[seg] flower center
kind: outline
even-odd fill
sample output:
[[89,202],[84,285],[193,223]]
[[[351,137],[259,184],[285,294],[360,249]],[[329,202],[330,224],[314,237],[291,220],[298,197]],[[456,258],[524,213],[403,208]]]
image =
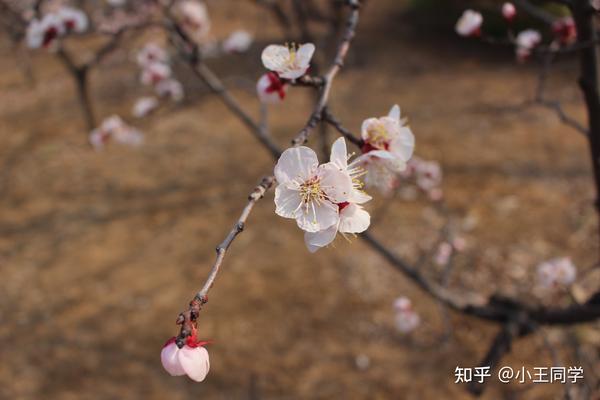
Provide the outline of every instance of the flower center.
[[389,143],[390,137],[388,133],[383,124],[378,122],[367,129],[367,137],[365,145],[363,147],[363,153],[373,150],[387,150],[389,147]]
[[43,41],[43,46],[46,47],[58,36],[58,29],[53,26],[51,27],[45,31]]
[[317,204],[322,201],[328,199],[322,187],[320,177],[314,177],[304,182],[300,186],[300,194],[302,201],[307,207],[309,203],[316,202]]

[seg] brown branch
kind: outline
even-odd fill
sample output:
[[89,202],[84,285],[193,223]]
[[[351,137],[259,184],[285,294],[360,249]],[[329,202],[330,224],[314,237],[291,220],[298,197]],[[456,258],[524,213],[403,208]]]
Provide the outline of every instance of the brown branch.
[[332,126],[343,136],[349,141],[359,147],[362,147],[364,143],[362,139],[356,136],[349,130],[343,126],[339,120],[337,120],[335,116],[326,108],[323,114],[324,120]]
[[273,184],[274,180],[274,176],[266,176],[254,189],[248,197],[248,201],[240,216],[224,240],[217,246],[216,250],[217,256],[209,274],[201,290],[198,291],[190,303],[188,310],[180,314],[176,322],[177,324],[181,325],[181,330],[176,340],[179,347],[183,347],[185,339],[191,334],[193,324],[195,324],[200,311],[202,307],[208,300],[208,292],[213,286],[221,267],[227,251],[234,240],[244,229],[247,220],[252,210],[257,202],[262,199],[265,193]]

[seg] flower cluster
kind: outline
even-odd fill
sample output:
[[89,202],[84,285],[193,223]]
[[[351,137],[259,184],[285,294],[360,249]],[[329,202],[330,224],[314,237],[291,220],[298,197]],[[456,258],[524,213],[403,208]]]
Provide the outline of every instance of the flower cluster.
[[194,327],[192,334],[186,338],[185,344],[181,349],[177,346],[175,337],[173,337],[166,342],[161,352],[161,361],[164,368],[171,376],[179,376],[186,375],[191,379],[197,382],[202,382],[208,374],[210,367],[209,357],[208,352],[204,346],[211,341],[199,341],[197,338],[197,332]]
[[[527,29],[520,32],[513,38],[512,33],[509,33],[509,39],[514,43],[515,47],[516,58],[520,62],[526,61],[531,55],[534,49],[542,43],[542,36],[539,31],[532,29]],[[555,39],[552,44],[552,48],[571,45],[576,42],[577,36],[576,26],[572,17],[563,17],[554,21],[551,26]],[[481,29],[483,22],[483,17],[479,12],[472,10],[465,10],[457,22],[455,28],[456,31],[459,35],[467,37],[477,37],[481,36]],[[502,5],[501,12],[503,17],[510,25],[517,16],[517,10],[511,2],[507,2]]]
[[367,187],[376,187],[383,195],[388,195],[398,186],[399,174],[406,170],[408,162],[412,156],[415,143],[414,134],[401,118],[401,113],[398,105],[394,105],[386,117],[370,118],[362,122],[361,135],[363,143],[361,150],[362,154],[353,162],[366,170],[365,183]]
[[96,150],[102,150],[104,147],[111,139],[118,143],[133,146],[137,146],[143,143],[143,135],[141,132],[127,124],[116,114],[105,119],[100,126],[92,131],[89,136],[89,141]]
[[315,50],[314,44],[309,43],[298,46],[294,44],[284,46],[280,45],[269,45],[263,51],[261,57],[264,67],[271,71],[261,76],[257,83],[257,94],[262,103],[277,103],[283,100],[285,97],[288,82],[299,78],[305,74],[309,69],[311,60]]
[[575,281],[577,273],[576,268],[570,258],[564,257],[566,258],[557,258],[546,261],[538,265],[537,270],[538,283],[542,288],[553,289],[570,285]]
[[403,296],[396,299],[393,305],[395,312],[395,318],[396,328],[402,333],[409,333],[417,328],[420,324],[421,320],[419,315],[413,309],[411,300]]
[[87,16],[83,11],[69,7],[62,7],[55,12],[44,15],[40,20],[35,18],[31,20],[27,28],[26,39],[28,47],[33,48],[50,48],[61,38],[72,33],[81,33],[86,31],[88,27],[88,20]]
[[365,231],[370,223],[370,215],[360,205],[372,199],[362,189],[362,184],[358,179],[362,171],[349,163],[345,140],[340,137],[332,146],[329,163],[320,164],[316,154],[312,149],[303,146],[288,149],[282,153],[275,167],[274,173],[278,184],[275,193],[276,213],[281,217],[295,219],[298,227],[305,232],[305,244],[312,253],[333,242],[338,232],[354,234]]
[[[169,64],[169,55],[162,47],[154,43],[147,43],[138,53],[136,59],[141,71],[140,80],[142,84],[153,87],[156,94],[161,97],[167,97],[175,101],[179,101],[183,99],[184,94],[182,85],[179,81],[172,77],[172,70]],[[158,100],[153,97],[146,97],[138,100],[134,108],[134,115],[137,117],[143,117],[155,109],[158,105]]]

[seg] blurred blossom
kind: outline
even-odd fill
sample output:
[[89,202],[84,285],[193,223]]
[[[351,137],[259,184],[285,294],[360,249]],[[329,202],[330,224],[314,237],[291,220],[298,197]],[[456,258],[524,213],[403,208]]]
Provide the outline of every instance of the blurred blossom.
[[448,264],[451,256],[453,252],[453,247],[449,242],[444,242],[439,245],[434,258],[435,263],[440,266],[444,266]]
[[180,82],[175,79],[169,78],[171,79],[165,79],[158,82],[155,87],[156,94],[161,97],[170,97],[172,100],[177,102],[182,100],[184,97],[184,91],[183,86]]
[[538,282],[543,288],[555,288],[563,286],[569,286],[575,281],[577,272],[575,267],[570,258],[564,257],[566,258],[558,258],[549,260],[539,264],[537,268]]
[[260,102],[267,104],[274,104],[279,103],[284,100],[287,90],[288,85],[279,78],[275,72],[269,72],[262,75],[258,81],[256,89]]
[[168,54],[162,47],[155,43],[150,42],[145,45],[137,54],[136,59],[138,64],[142,69],[154,63],[158,63],[167,64],[169,60]]
[[242,53],[247,51],[251,45],[253,41],[253,37],[249,32],[242,30],[237,30],[232,32],[228,38],[223,42],[222,46],[224,51],[228,53]]
[[420,318],[418,314],[413,310],[411,300],[403,296],[398,298],[394,301],[395,319],[397,329],[402,333],[408,333],[412,331],[418,327],[420,323]]
[[116,114],[105,119],[100,126],[91,132],[89,138],[91,145],[97,150],[101,150],[110,140],[114,140],[115,142],[132,146],[139,146],[143,141],[143,137],[142,133],[127,124]]
[[63,25],[66,32],[68,33],[72,32],[81,33],[87,30],[88,26],[88,20],[87,16],[83,11],[76,9],[68,7],[60,8],[56,14],[61,21]]
[[414,148],[414,136],[411,130],[401,119],[401,112],[398,105],[394,105],[386,117],[370,118],[363,122],[361,130],[361,136],[364,143],[361,149],[362,153],[352,164],[366,169],[365,184],[369,187],[375,187],[385,195],[389,195],[398,184],[398,174],[407,169],[407,163],[412,156]]
[[594,9],[598,11],[600,11],[600,0],[591,0],[591,4]]
[[134,105],[133,110],[133,115],[138,118],[145,117],[157,108],[159,104],[158,100],[154,97],[143,97],[138,99]]
[[558,41],[562,45],[569,45],[574,43],[577,39],[577,33],[575,23],[572,17],[565,17],[557,20],[553,22],[552,26],[552,30]]
[[159,62],[156,62],[145,65],[142,71],[140,78],[141,83],[145,85],[155,85],[164,80],[170,77],[172,73],[170,66],[166,64]]
[[455,25],[455,29],[458,34],[465,37],[474,36],[479,36],[481,33],[481,26],[483,22],[483,16],[478,12],[469,9],[465,10]]
[[26,39],[28,47],[33,48],[37,48],[41,47],[48,48],[65,32],[65,29],[61,19],[54,14],[47,14],[40,20],[35,19],[31,20],[27,28]]
[[509,2],[505,2],[502,6],[502,14],[505,19],[509,22],[511,22],[516,16],[517,12],[515,6],[511,3]]
[[184,0],[177,3],[175,7],[175,15],[182,27],[189,36],[197,42],[199,43],[203,41],[210,30],[210,21],[207,9],[203,2],[195,0]]
[[288,46],[276,45],[269,45],[263,51],[261,57],[263,64],[267,69],[277,73],[281,78],[288,79],[297,79],[306,73],[310,66],[310,62],[315,50],[315,45],[311,43],[307,43],[299,46],[292,44]]
[[368,369],[370,365],[370,359],[367,355],[363,354],[361,354],[355,357],[355,364],[358,369],[362,371],[364,371]]
[[516,51],[517,59],[522,62],[526,60],[530,56],[532,51],[535,47],[541,43],[542,37],[540,33],[537,30],[529,29],[519,33],[516,38]]
[[362,173],[362,169],[354,167],[348,165],[348,156],[346,144],[344,138],[339,138],[332,144],[330,159],[330,163],[346,176],[346,181],[352,182],[348,198],[345,201],[336,203],[338,209],[339,217],[337,222],[328,228],[317,232],[304,232],[305,243],[310,252],[314,253],[319,249],[328,245],[334,240],[338,232],[345,234],[345,233],[354,234],[363,232],[367,230],[370,224],[370,214],[360,205],[369,201],[372,198],[362,190],[362,184],[358,178]]

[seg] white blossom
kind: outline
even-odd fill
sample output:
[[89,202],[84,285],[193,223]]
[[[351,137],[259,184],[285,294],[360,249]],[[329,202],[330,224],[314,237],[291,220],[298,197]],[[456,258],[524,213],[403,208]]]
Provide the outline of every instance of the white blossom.
[[28,47],[35,48],[43,47],[48,48],[65,33],[65,29],[61,19],[54,14],[47,14],[40,20],[35,19],[31,20],[27,28],[26,39]]
[[326,229],[316,232],[305,232],[305,243],[310,252],[315,252],[319,249],[328,245],[334,240],[338,232],[343,233],[355,234],[366,231],[370,224],[370,214],[359,205],[371,200],[371,197],[362,190],[362,184],[358,179],[362,174],[362,168],[348,166],[348,157],[346,144],[344,138],[339,138],[334,143],[331,150],[330,163],[336,167],[352,181],[352,186],[348,199],[344,202],[337,204],[339,212],[339,219],[337,223]]
[[508,21],[511,21],[516,17],[517,11],[514,5],[510,2],[505,2],[502,6],[502,14],[504,18]]
[[529,57],[532,51],[537,45],[541,43],[542,37],[540,33],[537,30],[529,29],[519,33],[516,38],[516,54],[518,60],[523,61]]
[[144,117],[148,115],[157,108],[159,104],[158,100],[154,97],[142,97],[137,100],[134,105],[132,113],[135,117],[140,118]]
[[311,43],[307,43],[299,46],[293,44],[289,46],[275,45],[269,45],[263,50],[261,58],[264,66],[268,69],[277,73],[281,78],[288,79],[296,79],[305,74],[310,66],[310,62],[315,50],[315,45]]
[[364,143],[361,150],[363,154],[352,163],[356,166],[361,166],[366,170],[365,183],[367,187],[377,187],[383,194],[389,194],[397,184],[398,174],[406,169],[407,163],[412,156],[415,143],[414,136],[410,128],[403,123],[400,116],[400,109],[398,105],[394,105],[387,116],[379,118],[369,118],[362,123],[361,136]]
[[143,143],[143,134],[136,129],[128,125],[116,114],[105,119],[98,128],[95,129],[90,133],[89,138],[91,145],[97,150],[101,150],[110,140],[114,140],[116,142],[132,146],[137,146]]
[[480,34],[480,29],[483,22],[483,18],[481,13],[469,9],[465,10],[455,25],[455,29],[458,34],[465,37],[472,36],[476,36]]
[[545,288],[556,288],[562,286],[569,286],[575,281],[577,273],[575,265],[572,263],[571,258],[557,258],[546,261],[537,266],[538,283]]
[[206,6],[203,2],[195,0],[184,0],[177,3],[175,10],[175,14],[186,33],[198,42],[203,41],[210,30],[211,23]]
[[69,33],[74,32],[81,33],[87,30],[88,26],[88,18],[86,14],[82,11],[74,8],[68,7],[62,7],[57,11],[56,15],[61,21],[63,25],[66,32]]
[[177,102],[182,100],[184,97],[184,91],[183,86],[180,82],[172,78],[164,79],[158,82],[155,86],[155,91],[158,96],[163,97],[170,97],[172,100]]
[[161,62],[156,62],[145,65],[142,71],[140,78],[141,83],[145,85],[155,85],[164,80],[170,78],[172,71],[169,65]]
[[225,52],[230,53],[242,53],[247,51],[251,45],[253,41],[252,35],[248,32],[244,30],[237,30],[232,32],[228,38],[223,42],[222,47]]
[[351,197],[353,186],[351,178],[332,163],[319,165],[316,153],[310,148],[302,146],[285,150],[280,157],[275,167],[275,175],[278,185],[275,191],[276,214],[282,217],[295,219],[299,228],[307,232],[320,232],[339,223],[339,203],[347,202]]
[[397,329],[402,333],[408,333],[412,331],[418,327],[420,323],[420,318],[418,314],[413,309],[411,300],[403,296],[398,298],[394,302],[394,309],[396,313],[395,320]]
[[136,58],[138,64],[142,69],[154,63],[168,64],[169,58],[167,52],[159,45],[155,43],[149,42],[137,53]]

